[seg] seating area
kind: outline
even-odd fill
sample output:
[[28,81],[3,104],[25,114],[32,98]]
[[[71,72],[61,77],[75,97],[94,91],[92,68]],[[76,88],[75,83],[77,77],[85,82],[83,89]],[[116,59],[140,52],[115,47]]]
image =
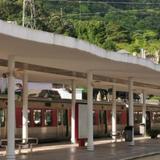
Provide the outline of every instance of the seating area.
[[111,138],[112,136],[114,141],[112,142],[117,142],[117,139],[120,139],[121,141],[122,142],[124,138],[124,133],[125,135],[124,130],[120,130],[122,131],[117,131],[115,134],[111,132]]
[[[26,139],[19,138],[15,138],[15,147],[17,147],[19,151],[19,155],[20,154],[22,149],[28,149],[26,148],[30,149],[31,154],[33,150],[33,146],[38,145],[38,138],[35,138],[31,137]],[[2,139],[1,142],[1,147],[3,147],[7,148],[7,139]]]

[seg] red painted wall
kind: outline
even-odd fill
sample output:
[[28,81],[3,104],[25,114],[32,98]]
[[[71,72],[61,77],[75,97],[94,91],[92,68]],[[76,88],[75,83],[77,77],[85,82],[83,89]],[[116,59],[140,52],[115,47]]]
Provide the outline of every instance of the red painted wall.
[[22,128],[22,109],[18,107],[16,109],[16,127],[18,128]]
[[127,122],[127,115],[126,111],[123,111],[122,114],[122,125],[125,126],[126,126]]
[[52,126],[55,126],[56,128],[57,124],[57,109],[53,109],[52,112]]

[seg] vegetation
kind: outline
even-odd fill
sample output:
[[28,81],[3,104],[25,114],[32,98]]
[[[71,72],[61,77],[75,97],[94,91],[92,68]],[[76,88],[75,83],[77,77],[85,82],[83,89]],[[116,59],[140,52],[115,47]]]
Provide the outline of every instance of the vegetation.
[[[78,38],[85,40],[104,48],[104,49],[117,51],[123,49],[127,51],[132,54],[140,54],[142,47],[146,53],[150,57],[159,57],[160,51],[160,0],[124,0],[130,3],[101,3],[107,1],[103,0],[98,0],[86,3],[86,1],[79,1],[81,2],[73,1],[57,1],[35,0],[36,16],[36,25],[37,29],[51,32],[55,32],[61,34]],[[22,8],[23,0],[0,0],[0,19],[11,21],[16,21],[20,26],[22,23]],[[117,0],[112,0],[108,2],[116,2]],[[145,3],[154,3],[149,5],[145,5]],[[119,0],[118,2],[124,2],[125,1]],[[134,4],[130,4],[131,1]]]

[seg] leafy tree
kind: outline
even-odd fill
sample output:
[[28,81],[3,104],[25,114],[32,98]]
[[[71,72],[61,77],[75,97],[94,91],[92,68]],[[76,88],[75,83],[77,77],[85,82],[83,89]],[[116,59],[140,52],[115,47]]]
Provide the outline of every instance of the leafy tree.
[[0,3],[0,19],[8,21],[15,21],[19,24],[21,24],[22,14],[22,7],[20,1],[15,0],[9,1],[11,0],[1,0]]

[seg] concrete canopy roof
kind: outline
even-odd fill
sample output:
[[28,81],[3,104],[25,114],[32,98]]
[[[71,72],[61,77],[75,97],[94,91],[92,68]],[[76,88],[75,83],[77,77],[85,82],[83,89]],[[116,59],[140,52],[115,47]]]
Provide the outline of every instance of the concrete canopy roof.
[[[56,75],[60,76],[56,78],[69,79],[76,79],[78,80],[86,78],[86,72],[92,71],[95,76],[94,80],[98,82],[102,81],[102,85],[105,85],[104,81],[112,83],[113,80],[124,85],[128,82],[128,78],[132,77],[136,84],[140,87],[145,87],[159,90],[160,88],[159,82],[160,78],[160,65],[155,64],[148,60],[119,53],[104,50],[89,43],[84,41],[61,35],[40,31],[28,29],[23,27],[12,24],[9,24],[3,21],[0,21],[0,65],[5,66],[9,55],[14,55],[17,63],[16,66],[18,68],[26,68],[29,70],[30,76],[29,75],[31,81],[41,80],[52,81],[52,78]],[[40,73],[41,71],[46,73],[43,75]]]

